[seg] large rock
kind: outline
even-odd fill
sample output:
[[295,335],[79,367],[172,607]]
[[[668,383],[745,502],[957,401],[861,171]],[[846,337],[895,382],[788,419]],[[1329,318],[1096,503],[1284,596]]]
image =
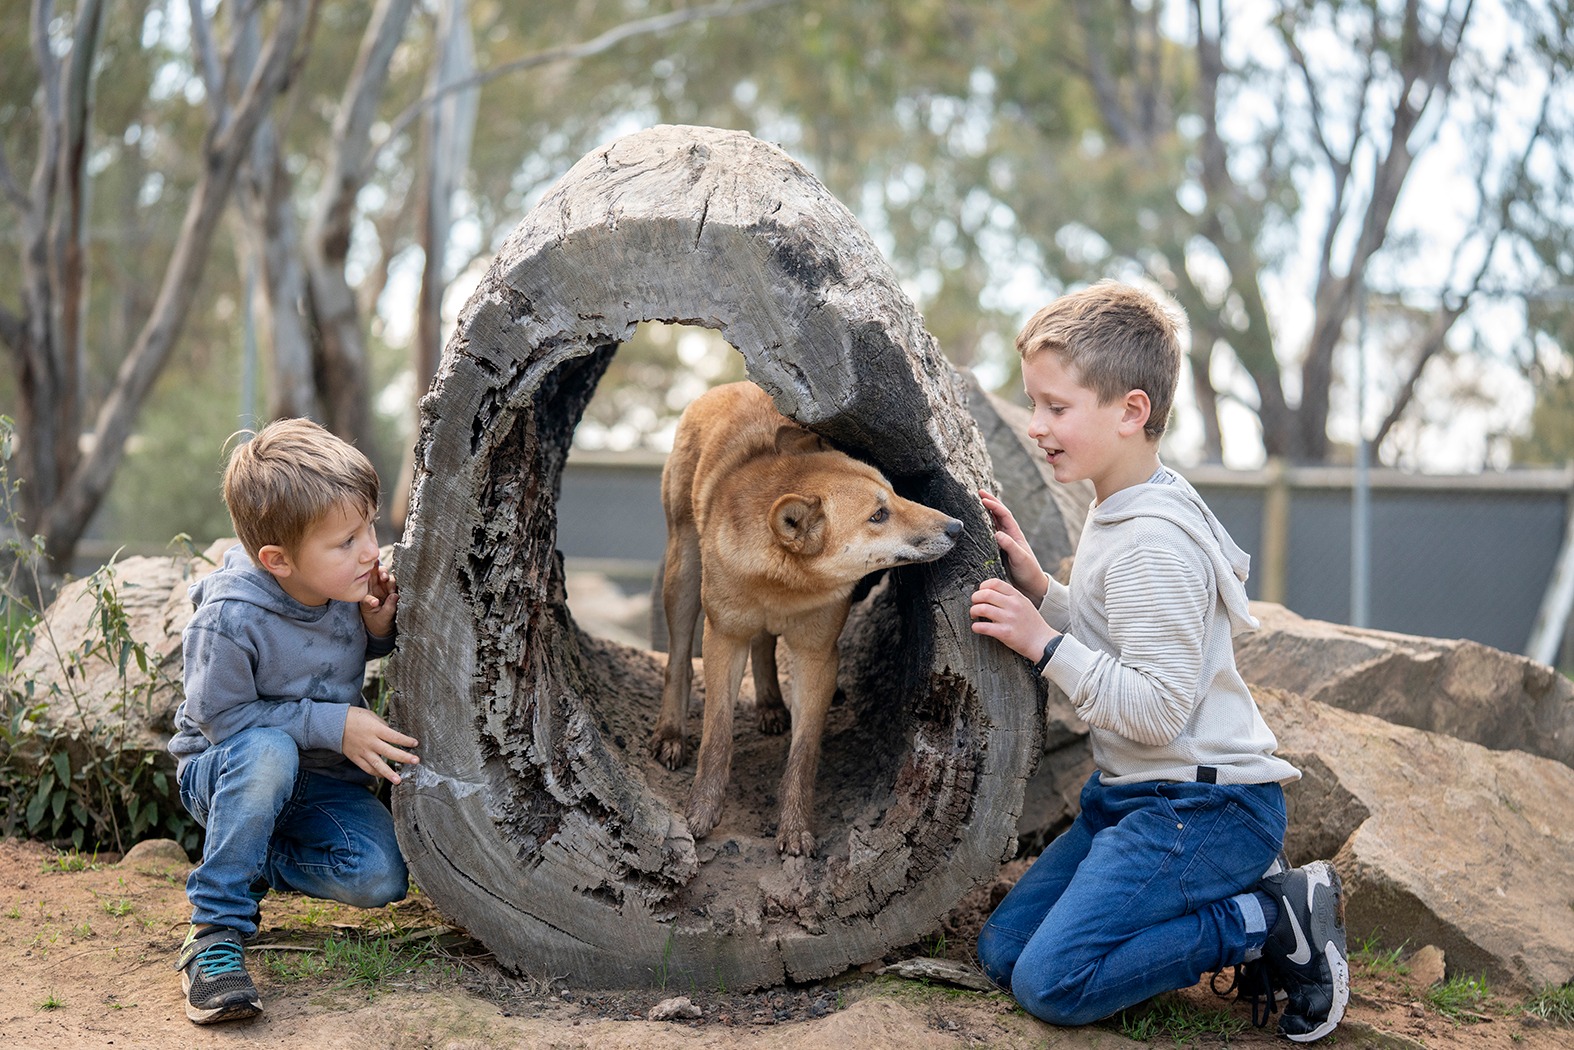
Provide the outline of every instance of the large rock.
[[[174,768],[164,748],[173,732],[174,714],[184,697],[182,633],[193,612],[187,588],[220,565],[227,550],[239,541],[223,537],[195,556],[128,557],[62,587],[33,632],[33,644],[5,679],[6,689],[46,702],[40,717],[50,736],[62,735],[74,743],[73,765],[88,752],[109,748],[147,752]],[[367,694],[373,696],[381,671],[381,660],[368,665]],[[391,562],[392,547],[382,550],[385,565]],[[27,761],[38,757],[20,754],[16,758]]]
[[[113,563],[90,576],[64,585],[34,629],[32,646],[8,676],[8,687],[48,702],[42,718],[56,730],[85,741],[103,726],[123,726],[126,746],[161,752],[171,733],[174,712],[181,699],[182,664],[180,634],[190,614],[189,602],[176,602],[203,565],[201,558],[136,556]],[[147,669],[134,656],[138,649],[143,655]]]
[[1257,689],[1258,704],[1280,740],[1280,753],[1303,771],[1303,779],[1287,790],[1290,818],[1287,851],[1293,863],[1333,856],[1347,888],[1347,924],[1352,944],[1374,934],[1385,947],[1436,945],[1444,950],[1451,975],[1484,975],[1489,983],[1534,990],[1574,980],[1574,830],[1566,818],[1574,802],[1574,771],[1561,763],[1515,751],[1499,751],[1350,712],[1270,688]]
[[1304,619],[1277,604],[1253,603],[1263,628],[1237,639],[1236,660],[1247,682],[1282,689],[1340,708],[1370,714],[1391,722],[1471,741],[1493,749],[1519,749],[1574,766],[1574,683],[1544,664],[1469,641],[1425,638]]

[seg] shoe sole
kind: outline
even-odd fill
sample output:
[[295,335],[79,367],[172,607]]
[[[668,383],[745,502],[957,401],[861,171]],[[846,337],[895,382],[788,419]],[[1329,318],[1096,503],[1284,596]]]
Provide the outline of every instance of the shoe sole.
[[222,1003],[218,1006],[206,1009],[195,1006],[189,1002],[190,980],[183,972],[183,994],[188,997],[185,1004],[185,1015],[195,1024],[204,1025],[251,1018],[259,1015],[262,1011],[261,999],[241,998]]
[[[1305,1043],[1319,1040],[1334,1031],[1342,1017],[1348,1002],[1350,989],[1345,928],[1345,901],[1342,890],[1342,881],[1335,868],[1323,862],[1315,862],[1309,867],[1320,867],[1327,875],[1327,885],[1333,896],[1334,904],[1331,927],[1317,921],[1321,916],[1308,899],[1308,906],[1314,922],[1312,930],[1308,931],[1314,942],[1320,944],[1332,978],[1332,998],[1328,1016],[1316,1027],[1305,1033],[1282,1033],[1292,1041]],[[1308,894],[1315,894],[1318,881],[1309,881]]]

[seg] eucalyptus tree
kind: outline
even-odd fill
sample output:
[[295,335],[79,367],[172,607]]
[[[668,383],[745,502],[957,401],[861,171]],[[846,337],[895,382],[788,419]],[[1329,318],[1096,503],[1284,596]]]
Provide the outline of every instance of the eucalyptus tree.
[[[1375,393],[1387,401],[1372,439],[1379,444],[1404,424],[1429,366],[1445,356],[1489,349],[1503,313],[1486,311],[1503,291],[1564,283],[1570,259],[1536,258],[1533,243],[1547,225],[1566,230],[1573,221],[1563,171],[1574,130],[1569,98],[1571,12],[1566,3],[1327,0],[1256,5],[1190,0],[1185,34],[1165,29],[1157,7],[1114,19],[1088,5],[1052,55],[1080,75],[1097,101],[1098,125],[1079,148],[1038,167],[1019,158],[1013,172],[1039,200],[1036,242],[1054,247],[1052,267],[1067,275],[1112,270],[1146,274],[1178,294],[1195,323],[1190,376],[1207,422],[1209,454],[1222,451],[1217,404],[1230,397],[1254,411],[1266,454],[1319,463],[1331,455],[1330,423],[1341,353],[1351,353],[1359,307],[1370,296],[1382,372]],[[1016,123],[1027,135],[1039,131],[1033,110],[1022,106]],[[1071,210],[1054,208],[1063,186],[1080,184]],[[1389,459],[1405,458],[1405,451],[1389,443]],[[1423,193],[1429,205],[1403,207]]]
[[[43,540],[45,553],[57,562],[70,555],[111,482],[143,403],[180,339],[232,187],[255,132],[285,88],[308,45],[313,2],[281,0],[254,59],[243,67],[235,50],[218,74],[224,90],[191,144],[199,169],[185,198],[179,232],[166,257],[150,262],[159,274],[155,299],[123,330],[88,330],[89,205],[98,143],[94,134],[95,93],[104,71],[118,59],[139,67],[134,52],[142,26],[129,25],[130,48],[110,44],[106,28],[110,4],[86,0],[66,18],[58,14],[50,0],[33,0],[30,15],[31,60],[37,72],[37,108],[30,126],[32,177],[24,190],[8,157],[15,144],[8,135],[0,168],[0,187],[15,214],[21,235],[19,304],[0,307],[0,336],[16,373],[23,515]],[[93,406],[83,399],[89,344],[108,340],[124,346],[107,393]],[[159,78],[143,76],[150,94],[160,90]]]

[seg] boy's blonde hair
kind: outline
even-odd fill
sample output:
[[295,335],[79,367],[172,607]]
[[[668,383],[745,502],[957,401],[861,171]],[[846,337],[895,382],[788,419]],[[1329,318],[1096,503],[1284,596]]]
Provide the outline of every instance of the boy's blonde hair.
[[1053,352],[1104,405],[1134,389],[1147,393],[1152,408],[1144,431],[1150,440],[1157,441],[1167,426],[1178,381],[1183,341],[1188,328],[1184,312],[1172,298],[1106,279],[1080,291],[1064,295],[1038,311],[1023,328],[1015,343],[1023,359],[1044,351]]
[[243,431],[234,436],[244,439],[231,452],[224,474],[223,494],[235,531],[253,561],[260,565],[259,552],[263,546],[276,545],[293,554],[310,529],[335,508],[347,503],[372,515],[378,506],[380,485],[373,466],[364,454],[310,419],[293,418],[274,421],[258,432]]

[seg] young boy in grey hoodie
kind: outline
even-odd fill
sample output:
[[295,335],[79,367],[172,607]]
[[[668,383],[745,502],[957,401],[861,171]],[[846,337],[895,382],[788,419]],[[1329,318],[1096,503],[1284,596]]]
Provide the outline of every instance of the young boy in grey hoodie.
[[179,960],[189,1018],[200,1025],[255,1016],[261,1000],[245,967],[242,940],[256,934],[260,900],[271,887],[373,908],[404,898],[408,880],[389,812],[371,791],[377,777],[400,783],[389,762],[415,763],[416,740],[393,729],[367,707],[361,693],[366,661],[393,651],[397,595],[394,579],[380,563],[373,523],[379,496],[379,481],[366,456],[311,421],[292,419],[273,423],[233,450],[224,476],[224,496],[240,545],[229,550],[221,567],[189,589],[196,609],[184,632],[184,699],[177,712],[169,750],[176,758],[182,803],[206,829],[203,859],[186,880],[193,918]]
[[1056,300],[1033,317],[1016,340],[1032,411],[1028,431],[1061,482],[1091,480],[1096,498],[1079,542],[1069,588],[1046,575],[1007,506],[983,492],[1010,580],[986,580],[972,598],[973,631],[1000,640],[1063,690],[1089,728],[1096,771],[1082,788],[1080,816],[1043,853],[992,914],[980,936],[977,954],[987,974],[1041,1019],[1068,1026],[1090,1022],[1229,966],[1242,966],[1271,1014],[1275,987],[1288,993],[1278,1030],[1294,1041],[1314,1041],[1335,1029],[1349,996],[1340,878],[1325,861],[1289,870],[1279,857],[1286,823],[1282,785],[1300,778],[1299,771],[1275,755],[1276,742],[1235,666],[1232,635],[1255,627],[1244,586],[1249,561],[1190,484],[1160,463],[1157,452],[1178,377],[1185,321],[1177,305],[1134,288],[1106,282]]

